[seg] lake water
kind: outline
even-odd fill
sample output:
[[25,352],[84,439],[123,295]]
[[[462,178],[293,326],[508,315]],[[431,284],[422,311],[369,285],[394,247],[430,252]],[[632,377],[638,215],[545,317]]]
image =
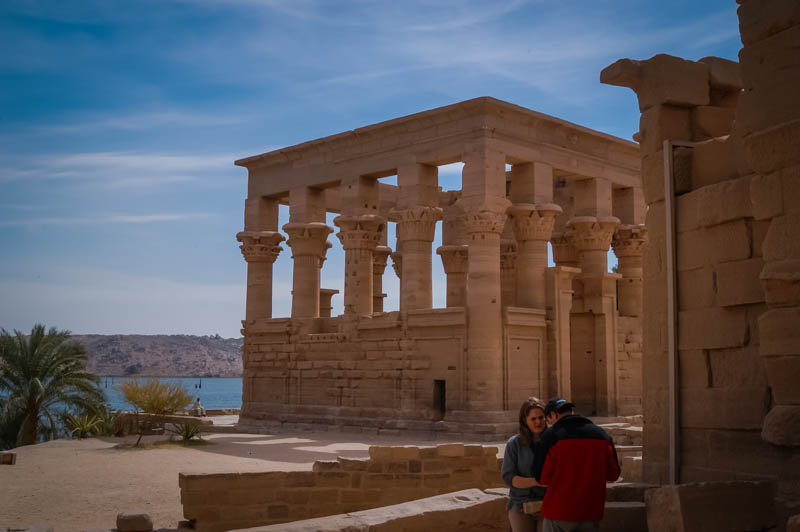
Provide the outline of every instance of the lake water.
[[[193,398],[199,397],[204,409],[240,408],[242,400],[242,378],[193,378],[158,378],[163,382],[169,382],[182,384]],[[106,395],[111,408],[115,410],[132,410],[133,406],[126,402],[117,385],[129,379],[119,377],[101,377],[101,386]]]

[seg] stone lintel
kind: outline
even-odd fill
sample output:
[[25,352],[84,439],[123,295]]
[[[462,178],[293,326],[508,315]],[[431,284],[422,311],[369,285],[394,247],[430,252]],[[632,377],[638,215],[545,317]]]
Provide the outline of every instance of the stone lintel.
[[466,326],[467,322],[466,312],[463,307],[451,307],[442,309],[425,309],[411,310],[406,313],[406,322],[409,327],[441,327]]
[[503,320],[506,325],[513,325],[533,327],[546,327],[546,311],[543,309],[536,309],[510,306],[503,309]]

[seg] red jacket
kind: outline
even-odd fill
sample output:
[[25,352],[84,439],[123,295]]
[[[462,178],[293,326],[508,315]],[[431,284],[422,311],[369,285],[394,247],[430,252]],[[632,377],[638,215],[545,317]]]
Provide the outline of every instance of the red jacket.
[[539,482],[547,486],[542,508],[542,516],[551,520],[578,522],[602,520],[606,496],[606,484],[619,478],[620,468],[613,442],[606,432],[586,418],[576,415],[570,415],[561,419],[542,435],[541,451],[537,453],[534,474]]

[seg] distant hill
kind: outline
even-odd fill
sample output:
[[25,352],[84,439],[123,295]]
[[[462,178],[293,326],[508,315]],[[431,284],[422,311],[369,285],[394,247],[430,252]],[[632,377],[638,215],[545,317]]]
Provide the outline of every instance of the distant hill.
[[107,376],[139,375],[148,376],[195,377],[201,376],[216,377],[237,377],[242,375],[242,361],[241,352],[243,338],[222,338],[217,336],[162,335],[73,335],[72,338],[81,342],[86,346],[88,353],[88,370],[98,375]]

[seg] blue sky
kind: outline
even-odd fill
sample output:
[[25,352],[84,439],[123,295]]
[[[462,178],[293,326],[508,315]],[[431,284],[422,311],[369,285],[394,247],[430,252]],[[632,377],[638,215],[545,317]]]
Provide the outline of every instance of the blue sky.
[[[621,57],[644,59],[661,52],[692,59],[713,55],[735,60],[740,46],[735,0],[677,1],[590,0],[484,1],[169,0],[126,2],[111,0],[3,0],[0,9],[0,227],[0,328],[29,330],[36,321],[78,333],[215,334],[237,337],[244,313],[245,265],[234,236],[242,227],[247,171],[232,165],[235,159],[474,97],[491,96],[628,139],[638,128],[638,108],[632,91],[599,84],[599,70]],[[274,316],[289,315],[292,263],[285,249],[275,266]],[[334,246],[323,271],[323,287],[341,289],[343,261],[337,238],[330,238]],[[389,265],[384,276],[389,310],[397,308],[397,281]],[[434,263],[435,306],[444,306],[444,282],[440,264]],[[442,182],[458,180],[454,169],[442,170]],[[334,314],[341,310],[341,295],[334,297]]]

